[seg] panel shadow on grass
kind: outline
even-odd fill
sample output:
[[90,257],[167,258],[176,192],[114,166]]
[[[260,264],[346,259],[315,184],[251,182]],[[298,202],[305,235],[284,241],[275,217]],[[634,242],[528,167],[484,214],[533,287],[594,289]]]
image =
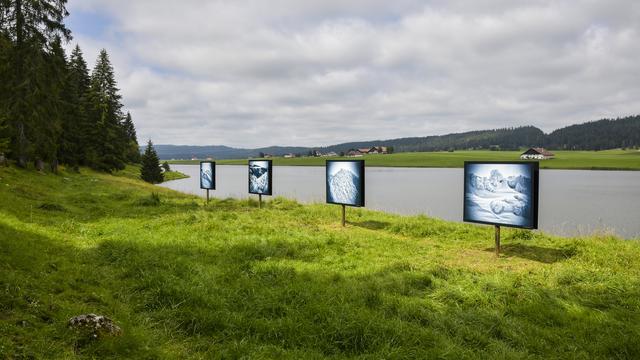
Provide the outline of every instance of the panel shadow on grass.
[[390,224],[389,222],[385,222],[372,220],[358,222],[354,222],[350,221],[347,220],[347,223],[351,225],[368,229],[373,230],[382,230],[388,227]]
[[[517,244],[508,244],[503,246],[502,244],[500,253],[507,257],[517,257],[544,263],[551,264],[571,258],[575,255],[575,249],[566,248],[564,249],[549,248],[531,245]],[[485,251],[494,252],[496,248],[493,247],[485,249]]]

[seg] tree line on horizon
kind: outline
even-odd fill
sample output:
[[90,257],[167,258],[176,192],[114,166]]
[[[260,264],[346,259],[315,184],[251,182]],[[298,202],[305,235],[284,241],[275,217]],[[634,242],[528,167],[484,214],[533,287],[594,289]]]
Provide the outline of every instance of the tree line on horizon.
[[62,21],[69,15],[66,6],[67,0],[0,0],[0,156],[13,160],[19,167],[27,167],[31,161],[38,170],[43,170],[46,164],[55,173],[60,163],[74,168],[88,166],[96,170],[109,172],[123,169],[127,163],[137,163],[141,161],[135,128],[130,113],[124,111],[111,62],[105,48],[100,51],[95,65],[90,74],[81,49],[77,44],[68,58],[62,44],[72,39],[71,32]]
[[597,120],[565,127],[546,134],[540,129],[533,126],[513,127],[498,129],[473,131],[461,133],[422,137],[412,137],[378,141],[369,141],[346,143],[320,148],[324,151],[332,151],[339,152],[351,148],[358,148],[378,145],[393,146],[396,152],[416,152],[439,151],[472,150],[492,150],[515,151],[530,147],[542,147],[558,150],[602,150],[620,148],[640,148],[640,114],[621,118]]
[[189,159],[193,156],[200,157],[214,157],[220,159],[235,159],[260,156],[260,153],[281,156],[288,153],[299,154],[307,154],[311,151],[346,153],[349,149],[368,148],[375,146],[389,146],[394,148],[394,152],[478,150],[516,151],[531,147],[543,147],[553,150],[602,150],[620,148],[640,148],[640,115],[613,119],[605,119],[568,126],[546,134],[537,127],[531,126],[475,131],[435,136],[404,138],[343,143],[325,147],[308,147],[276,146],[254,149],[240,149],[223,146],[156,145],[157,154],[163,159]]

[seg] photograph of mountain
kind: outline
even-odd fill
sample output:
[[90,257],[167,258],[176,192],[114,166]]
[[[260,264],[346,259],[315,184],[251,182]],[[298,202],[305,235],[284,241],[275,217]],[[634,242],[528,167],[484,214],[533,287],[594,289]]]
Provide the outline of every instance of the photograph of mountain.
[[249,171],[249,193],[263,195],[272,195],[272,161],[268,160],[251,160],[248,167]]
[[200,189],[215,189],[215,162],[200,162]]
[[353,160],[349,161],[326,161],[326,199],[327,203],[338,204],[353,206],[364,206],[364,160]]
[[537,193],[538,163],[465,163],[464,221],[484,223],[525,228],[537,228]]

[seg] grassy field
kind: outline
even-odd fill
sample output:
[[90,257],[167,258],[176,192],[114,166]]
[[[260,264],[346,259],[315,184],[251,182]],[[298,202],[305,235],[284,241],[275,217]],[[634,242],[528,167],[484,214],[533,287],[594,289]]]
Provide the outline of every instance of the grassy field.
[[[79,173],[43,174],[12,168],[0,168],[0,359],[60,358],[141,359],[420,359],[437,358],[460,359],[640,359],[640,243],[601,235],[582,238],[559,238],[535,232],[503,230],[503,256],[493,255],[491,227],[441,221],[425,217],[405,217],[358,209],[348,209],[348,227],[339,226],[340,207],[321,204],[305,206],[277,197],[259,211],[256,202],[222,199],[205,205],[201,199],[136,181],[132,168],[114,176],[83,170]],[[122,336],[93,340],[66,327],[69,317],[91,312],[109,316],[124,329]]]
[[[521,152],[501,151],[457,151],[455,152],[439,152],[401,153],[385,155],[368,155],[358,159],[366,159],[367,166],[396,167],[435,167],[440,168],[463,167],[464,161],[470,161],[474,160],[481,161],[495,160],[504,161],[518,161]],[[634,150],[608,150],[606,151],[554,151],[556,158],[539,162],[542,169],[581,169],[614,170],[640,170],[640,151]],[[338,158],[324,158],[305,157],[292,159],[274,158],[274,165],[288,166],[323,166],[327,159],[340,159]],[[218,160],[216,163],[238,165],[247,163],[246,159],[240,160]],[[185,161],[168,161],[175,164],[198,164],[200,161],[183,160]]]

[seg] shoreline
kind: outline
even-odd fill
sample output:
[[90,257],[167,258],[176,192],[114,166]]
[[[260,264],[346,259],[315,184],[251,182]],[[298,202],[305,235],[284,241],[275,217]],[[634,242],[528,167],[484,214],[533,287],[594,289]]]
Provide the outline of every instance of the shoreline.
[[[593,171],[623,171],[636,172],[640,171],[640,168],[628,168],[606,167],[582,167],[560,168],[545,167],[541,165],[539,170],[570,170]],[[368,165],[367,168],[388,168],[411,169],[463,169],[463,166],[427,166],[387,165]],[[274,167],[323,167],[323,164],[278,164],[274,163]],[[229,160],[230,161],[234,161],[234,163],[224,163],[226,160],[212,160],[215,161],[217,166],[247,166],[247,164],[236,163],[235,162],[241,160]],[[161,160],[169,162],[170,165],[186,165],[195,166],[199,165],[199,161],[186,163],[177,161]],[[263,160],[261,159],[250,159],[251,160]],[[250,161],[248,159],[242,161]]]

